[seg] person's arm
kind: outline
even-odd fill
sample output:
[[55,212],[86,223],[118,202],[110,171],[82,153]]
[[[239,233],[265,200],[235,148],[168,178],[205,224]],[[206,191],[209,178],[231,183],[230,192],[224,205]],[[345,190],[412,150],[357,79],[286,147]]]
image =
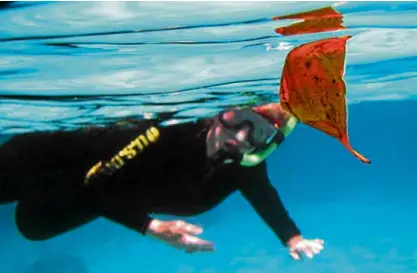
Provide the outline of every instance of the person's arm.
[[134,188],[124,189],[118,188],[116,193],[113,189],[108,193],[101,189],[99,204],[100,215],[104,216],[110,220],[148,236],[159,240],[177,248],[182,249],[189,253],[196,252],[209,252],[214,251],[214,245],[210,242],[201,239],[196,236],[200,234],[204,231],[198,227],[180,220],[174,221],[161,221],[157,219],[151,218],[148,214],[147,210],[140,201],[140,196],[136,194]]
[[120,186],[113,186],[108,184],[106,185],[96,187],[97,205],[97,209],[100,215],[108,219],[145,235],[150,224],[153,219],[149,215],[147,210],[141,202],[140,197],[135,194],[137,192],[132,187]]
[[300,236],[301,232],[289,215],[276,189],[271,184],[267,174],[266,163],[264,162],[256,166],[244,170],[245,174],[241,175],[240,189],[241,193],[248,201],[259,215],[268,225],[274,232],[281,241],[283,245],[287,246],[288,242],[292,239]]

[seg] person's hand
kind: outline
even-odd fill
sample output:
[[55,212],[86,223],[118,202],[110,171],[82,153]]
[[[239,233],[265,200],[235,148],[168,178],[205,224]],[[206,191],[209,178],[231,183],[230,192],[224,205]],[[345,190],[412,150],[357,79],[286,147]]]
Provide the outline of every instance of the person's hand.
[[203,232],[202,228],[196,226],[182,221],[161,221],[153,219],[150,224],[146,233],[161,240],[178,249],[184,250],[188,253],[201,252],[214,252],[214,244],[210,242],[201,239],[196,236]]
[[300,260],[302,256],[302,254],[308,258],[313,258],[313,256],[319,254],[324,248],[324,241],[320,239],[311,239],[313,240],[304,239],[300,236],[296,236],[292,238],[291,238],[288,243],[289,251],[290,256],[295,260]]

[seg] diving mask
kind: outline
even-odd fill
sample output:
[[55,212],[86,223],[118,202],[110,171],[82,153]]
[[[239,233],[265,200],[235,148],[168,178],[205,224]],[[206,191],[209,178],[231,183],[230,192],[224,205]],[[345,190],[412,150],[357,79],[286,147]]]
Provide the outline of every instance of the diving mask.
[[208,132],[206,141],[207,157],[215,161],[222,161],[222,163],[236,162],[241,162],[244,156],[266,150],[273,144],[280,143],[286,138],[283,133],[279,130],[265,118],[261,115],[257,113],[250,108],[238,108],[233,110],[221,113],[215,118]]

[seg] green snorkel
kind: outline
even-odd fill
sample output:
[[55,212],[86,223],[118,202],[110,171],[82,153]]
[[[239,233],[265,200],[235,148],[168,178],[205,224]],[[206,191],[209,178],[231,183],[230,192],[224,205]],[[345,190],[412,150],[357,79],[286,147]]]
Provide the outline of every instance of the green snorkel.
[[[240,163],[240,165],[248,167],[257,165],[267,158],[279,145],[274,142],[269,145],[267,149],[260,151],[256,153],[246,154],[244,154],[242,159]],[[283,134],[286,137],[292,132],[296,125],[297,125],[298,121],[294,116],[291,116],[287,122],[285,126],[279,129]]]

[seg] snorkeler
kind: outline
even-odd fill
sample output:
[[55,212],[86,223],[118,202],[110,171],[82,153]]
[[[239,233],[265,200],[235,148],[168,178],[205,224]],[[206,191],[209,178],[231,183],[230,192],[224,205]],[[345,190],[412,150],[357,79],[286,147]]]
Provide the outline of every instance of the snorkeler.
[[265,160],[277,146],[281,144],[297,124],[297,119],[282,109],[280,104],[274,103],[250,108],[233,108],[212,117],[191,122],[162,127],[156,120],[140,120],[100,127],[83,128],[73,131],[35,132],[14,136],[0,148],[0,203],[18,202],[15,215],[16,224],[21,234],[30,240],[46,240],[72,230],[101,216],[141,233],[154,237],[187,252],[214,251],[214,244],[197,237],[203,231],[200,227],[181,221],[162,221],[151,217],[152,213],[186,216],[196,215],[214,208],[235,191],[240,191],[263,220],[273,231],[282,243],[289,248],[290,255],[295,259],[300,259],[302,254],[310,258],[323,249],[323,241],[318,239],[310,240],[302,238],[300,231],[287,212],[276,190],[269,180]]
[[293,49],[287,56],[281,78],[279,95],[280,102],[255,107],[233,108],[212,117],[170,126],[160,126],[157,120],[133,120],[104,127],[92,127],[69,131],[42,132],[28,133],[13,137],[0,148],[0,203],[18,202],[15,216],[18,229],[29,240],[46,240],[72,230],[101,216],[146,235],[154,237],[187,252],[214,251],[214,244],[197,237],[204,230],[183,221],[163,221],[153,218],[152,214],[166,214],[178,216],[190,216],[199,214],[214,208],[234,192],[239,191],[284,245],[288,247],[291,258],[300,259],[302,255],[312,257],[323,249],[324,242],[319,239],[308,240],[303,238],[299,229],[289,215],[276,190],[269,180],[265,159],[286,139],[299,121],[338,140],[360,161],[369,165],[371,161],[351,147],[348,135],[347,124],[346,86],[343,78],[347,36],[324,39],[304,44]]

